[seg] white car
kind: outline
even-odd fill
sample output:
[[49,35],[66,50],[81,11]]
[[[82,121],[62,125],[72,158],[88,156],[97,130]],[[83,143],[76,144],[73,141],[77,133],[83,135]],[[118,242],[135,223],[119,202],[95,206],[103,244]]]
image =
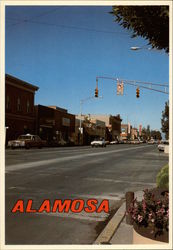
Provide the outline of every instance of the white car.
[[100,138],[101,139],[95,139],[95,140],[91,142],[91,146],[94,147],[106,147],[106,143],[104,139]]
[[167,140],[163,140],[163,142],[162,140],[158,146],[158,150],[160,151],[164,151],[165,150],[165,146],[168,145],[169,145],[169,141]]
[[140,144],[140,141],[137,139],[133,140],[132,139],[131,144]]
[[147,142],[149,144],[155,144],[155,140],[152,139]]
[[111,141],[110,144],[112,145],[120,143],[117,141],[119,140],[114,140],[116,141]]
[[8,147],[11,147],[12,149],[19,148],[24,148],[28,149],[32,147],[36,147],[40,148],[46,145],[46,141],[41,140],[39,136],[37,135],[25,134],[27,135],[20,135],[17,140],[12,140],[8,141]]

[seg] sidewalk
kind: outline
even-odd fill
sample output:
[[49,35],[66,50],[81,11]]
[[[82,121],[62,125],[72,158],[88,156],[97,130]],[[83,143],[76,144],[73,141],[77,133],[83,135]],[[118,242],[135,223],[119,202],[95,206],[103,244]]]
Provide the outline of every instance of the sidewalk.
[[[95,244],[133,244],[133,226],[131,225],[126,224],[125,209],[126,211],[126,203],[124,202],[115,214],[98,237],[94,243]],[[143,191],[137,191],[139,192],[135,192],[134,196],[139,200],[142,200],[143,195]]]

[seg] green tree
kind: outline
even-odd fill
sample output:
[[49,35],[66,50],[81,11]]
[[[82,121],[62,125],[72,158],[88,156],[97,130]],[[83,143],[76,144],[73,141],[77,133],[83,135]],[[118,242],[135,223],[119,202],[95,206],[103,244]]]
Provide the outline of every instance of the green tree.
[[147,125],[146,134],[147,139],[151,139],[151,136],[150,125]]
[[149,139],[147,137],[146,128],[142,128],[142,138],[145,140]]
[[140,36],[146,39],[148,39],[149,43],[152,47],[153,48],[160,49],[164,49],[168,54],[169,50],[169,6],[114,6],[113,5],[111,15],[112,13],[115,17],[115,21],[125,28],[128,29],[133,32],[132,37],[135,37]]
[[162,131],[165,135],[166,139],[169,139],[169,102],[167,102],[165,103],[165,107],[164,111],[162,111],[161,125],[162,125],[161,129]]
[[161,140],[162,138],[160,131],[156,130],[152,130],[151,133],[151,137],[156,140]]

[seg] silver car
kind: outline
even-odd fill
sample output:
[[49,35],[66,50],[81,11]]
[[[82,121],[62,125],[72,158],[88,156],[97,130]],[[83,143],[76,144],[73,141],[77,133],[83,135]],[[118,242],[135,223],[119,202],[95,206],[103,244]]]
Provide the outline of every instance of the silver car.
[[106,147],[106,143],[104,139],[100,138],[101,139],[95,139],[95,140],[91,142],[91,146],[94,147]]

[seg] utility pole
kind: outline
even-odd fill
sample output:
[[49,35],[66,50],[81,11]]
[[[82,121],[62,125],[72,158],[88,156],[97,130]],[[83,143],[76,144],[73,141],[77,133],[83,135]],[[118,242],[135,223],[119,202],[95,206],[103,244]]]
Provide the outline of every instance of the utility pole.
[[[90,96],[92,97],[88,97],[84,99],[80,100],[80,123],[79,127],[80,133],[80,143],[81,141],[81,134],[83,134],[82,127],[82,105],[86,102],[90,100],[92,100],[96,98],[95,96]],[[97,98],[102,98],[100,99],[104,98],[101,96],[99,97],[98,95]]]

